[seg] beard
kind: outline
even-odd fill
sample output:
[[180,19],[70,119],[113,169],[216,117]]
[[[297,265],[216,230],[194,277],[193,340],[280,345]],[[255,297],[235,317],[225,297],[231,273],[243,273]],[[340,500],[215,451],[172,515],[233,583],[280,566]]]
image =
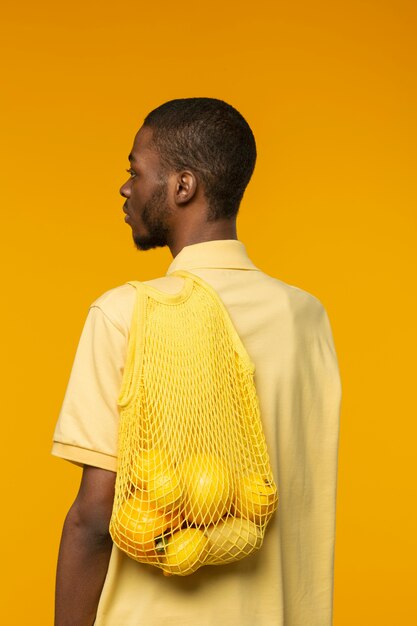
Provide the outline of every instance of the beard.
[[167,180],[162,180],[150,198],[143,207],[141,219],[148,232],[145,234],[134,233],[132,238],[137,249],[142,250],[146,250],[158,247],[164,247],[168,245],[168,238],[170,231],[169,217],[171,216],[171,211],[167,202]]

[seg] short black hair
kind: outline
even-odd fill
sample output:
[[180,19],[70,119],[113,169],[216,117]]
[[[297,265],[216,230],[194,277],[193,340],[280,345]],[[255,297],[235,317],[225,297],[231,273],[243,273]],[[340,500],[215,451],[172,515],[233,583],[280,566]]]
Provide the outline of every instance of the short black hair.
[[200,97],[172,99],[154,109],[145,117],[143,125],[153,129],[151,145],[158,153],[164,173],[190,168],[202,183],[209,207],[208,221],[236,217],[246,187],[253,173],[257,156],[255,138],[249,125],[242,115],[232,106],[220,99]]

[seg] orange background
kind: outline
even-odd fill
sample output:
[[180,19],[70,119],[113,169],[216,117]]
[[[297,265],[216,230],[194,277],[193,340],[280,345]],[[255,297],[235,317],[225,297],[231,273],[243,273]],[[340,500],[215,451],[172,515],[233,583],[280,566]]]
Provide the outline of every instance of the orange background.
[[334,626],[411,625],[417,620],[415,600],[416,562],[415,443],[416,238],[416,6],[414,0],[295,1],[212,1],[208,4],[77,1],[65,4],[24,0],[2,9],[1,44],[5,65],[2,76],[1,157],[3,219],[1,255],[3,274],[3,437],[2,588],[1,623],[40,626],[52,623],[55,564],[63,519],[77,491],[81,470],[49,455],[52,436],[89,304],[104,291],[132,279],[145,280],[164,274],[172,258],[168,248],[139,253],[133,245],[130,226],[124,224],[119,187],[126,178],[127,154],[147,112],[169,99],[196,96],[219,97],[234,105],[248,119],[257,140],[259,158],[238,215],[237,232],[254,262],[266,272],[317,295],[329,313],[340,365],[343,393],[340,440],[335,572]]

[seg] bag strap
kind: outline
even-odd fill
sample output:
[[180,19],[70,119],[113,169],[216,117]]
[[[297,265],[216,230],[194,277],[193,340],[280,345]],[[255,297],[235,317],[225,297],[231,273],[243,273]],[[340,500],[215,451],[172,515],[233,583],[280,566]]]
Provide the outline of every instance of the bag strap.
[[144,340],[145,324],[147,312],[147,299],[150,298],[156,300],[162,304],[171,305],[180,303],[186,300],[191,294],[193,287],[193,274],[187,273],[184,284],[180,292],[173,294],[163,292],[141,281],[133,280],[126,282],[136,288],[136,297],[130,325],[130,334],[128,346],[128,350],[125,365],[125,373],[123,376],[119,395],[117,401],[118,407],[123,407],[127,405],[132,398],[135,391],[135,384],[142,366]]
[[138,379],[139,372],[141,371],[143,355],[145,324],[147,311],[147,297],[166,305],[171,305],[183,302],[191,295],[194,283],[198,284],[211,296],[212,300],[217,306],[219,314],[223,316],[236,350],[252,375],[255,371],[255,365],[249,355],[237,331],[223,302],[214,288],[200,277],[185,270],[177,270],[169,274],[185,278],[185,282],[181,290],[174,294],[163,292],[140,281],[131,280],[126,283],[136,287],[136,298],[131,323],[128,350],[125,366],[125,371],[117,403],[121,407],[126,406],[130,401],[135,391],[134,384]]
[[220,312],[223,316],[227,325],[230,334],[232,338],[236,349],[250,371],[253,373],[255,372],[255,365],[249,355],[234,325],[227,309],[217,292],[212,286],[200,277],[185,270],[176,270],[169,275],[176,275],[191,279],[206,290],[216,303]]
[[135,391],[133,382],[137,380],[137,376],[142,364],[144,334],[146,310],[146,293],[143,283],[139,281],[127,281],[136,288],[136,296],[131,320],[128,347],[121,387],[117,401],[118,406],[123,407],[129,403]]

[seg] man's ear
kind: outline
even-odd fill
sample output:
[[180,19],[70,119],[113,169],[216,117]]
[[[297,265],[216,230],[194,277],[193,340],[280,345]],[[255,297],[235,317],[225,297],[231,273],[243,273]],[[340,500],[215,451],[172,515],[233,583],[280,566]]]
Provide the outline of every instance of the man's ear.
[[184,170],[176,174],[175,187],[175,200],[176,204],[184,204],[190,201],[195,194],[196,193],[198,184],[197,179],[194,173],[188,170]]

